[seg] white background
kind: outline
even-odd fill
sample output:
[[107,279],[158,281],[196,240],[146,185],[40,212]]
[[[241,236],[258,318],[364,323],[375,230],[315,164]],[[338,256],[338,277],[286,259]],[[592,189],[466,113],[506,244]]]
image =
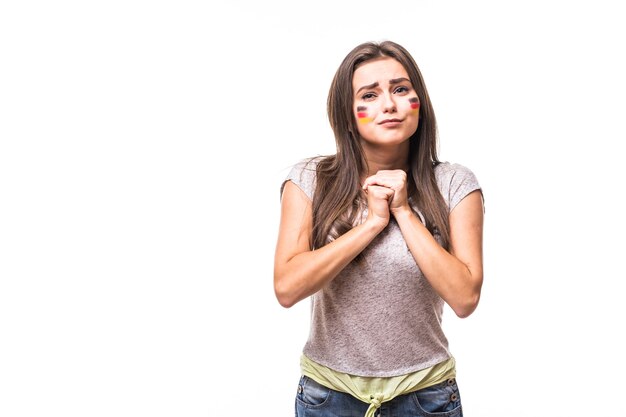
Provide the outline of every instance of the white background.
[[299,357],[308,332],[308,300],[286,310],[275,301],[272,285],[273,256],[279,213],[279,187],[290,165],[305,157],[334,152],[334,141],[325,114],[326,95],[334,72],[348,51],[363,41],[392,39],[410,50],[422,70],[439,122],[441,159],[464,164],[476,173],[486,195],[485,280],[480,307],[464,321],[446,311],[444,322],[455,355],[466,417],[626,415],[622,405],[625,343],[623,339],[624,240],[625,226],[623,154],[625,101],[624,18],[617,1],[336,1],[331,4],[291,1],[127,1],[6,1],[0,7],[0,416],[292,416]]

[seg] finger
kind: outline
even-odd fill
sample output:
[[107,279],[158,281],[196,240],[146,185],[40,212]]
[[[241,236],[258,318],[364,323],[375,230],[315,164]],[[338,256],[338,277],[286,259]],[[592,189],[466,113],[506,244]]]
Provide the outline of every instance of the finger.
[[387,187],[375,185],[372,185],[368,187],[368,189],[373,198],[387,199],[392,199],[396,192],[392,189]]
[[374,186],[379,186],[387,188],[396,189],[402,186],[402,180],[397,178],[385,178],[378,176],[380,177],[370,179],[368,178],[363,185],[363,189],[367,189],[367,187]]
[[365,180],[363,185],[363,189],[365,189],[370,186],[374,186],[372,185],[378,186],[389,187],[390,182],[388,181],[390,180],[378,174],[369,177]]
[[380,170],[375,174],[371,176],[366,178],[362,187],[365,191],[369,185],[377,185],[395,189],[396,190],[400,189],[406,185],[407,179],[407,175],[405,171],[399,170]]

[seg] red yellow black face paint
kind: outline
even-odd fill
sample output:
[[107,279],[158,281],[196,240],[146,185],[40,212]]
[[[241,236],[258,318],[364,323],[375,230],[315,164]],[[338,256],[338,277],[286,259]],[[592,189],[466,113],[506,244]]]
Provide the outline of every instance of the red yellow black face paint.
[[368,123],[372,121],[373,119],[367,116],[367,107],[363,106],[358,106],[357,109],[357,118],[360,124],[361,123]]
[[416,97],[409,99],[411,110],[412,113],[418,113],[420,105],[419,101],[420,100]]

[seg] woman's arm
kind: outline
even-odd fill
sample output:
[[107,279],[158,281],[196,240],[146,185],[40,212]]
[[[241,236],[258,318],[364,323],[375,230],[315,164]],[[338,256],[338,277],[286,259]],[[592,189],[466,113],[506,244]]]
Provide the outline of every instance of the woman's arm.
[[442,248],[412,211],[406,207],[392,213],[399,225],[408,246],[421,271],[434,289],[459,317],[467,317],[476,309],[480,296],[483,278],[482,244],[483,236],[483,204],[481,192],[477,190],[467,195],[452,211],[449,216],[450,232],[450,245],[449,252]]
[[475,310],[479,301],[483,278],[482,246],[483,232],[483,207],[482,194],[477,190],[470,193],[457,204],[449,215],[450,233],[450,244],[449,251],[443,249],[415,214],[408,204],[407,191],[407,174],[401,170],[382,170],[366,179],[362,188],[367,189],[374,185],[386,187],[394,192],[390,205],[390,211],[398,223],[408,248],[420,269],[433,288],[459,317],[467,317]]
[[368,217],[365,222],[355,227],[332,242],[314,251],[310,248],[310,239],[312,231],[312,202],[301,189],[289,180],[283,190],[281,205],[281,215],[277,246],[276,247],[274,269],[274,287],[277,299],[282,306],[290,307],[318,291],[335,278],[343,268],[357,256],[386,226],[389,220],[389,202],[394,192],[384,187],[372,187],[368,192]]

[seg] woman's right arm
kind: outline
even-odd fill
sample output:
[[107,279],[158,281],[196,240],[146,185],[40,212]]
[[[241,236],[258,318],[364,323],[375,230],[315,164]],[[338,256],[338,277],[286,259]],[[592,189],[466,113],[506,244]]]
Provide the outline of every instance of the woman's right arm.
[[311,201],[301,189],[289,180],[284,186],[281,203],[281,215],[277,246],[276,247],[274,269],[274,290],[279,303],[284,307],[288,308],[318,291],[331,281],[385,228],[389,220],[389,203],[394,192],[384,187],[369,187],[368,192],[368,203],[369,211],[367,220],[330,243],[316,250],[311,250],[310,244],[313,222]]

